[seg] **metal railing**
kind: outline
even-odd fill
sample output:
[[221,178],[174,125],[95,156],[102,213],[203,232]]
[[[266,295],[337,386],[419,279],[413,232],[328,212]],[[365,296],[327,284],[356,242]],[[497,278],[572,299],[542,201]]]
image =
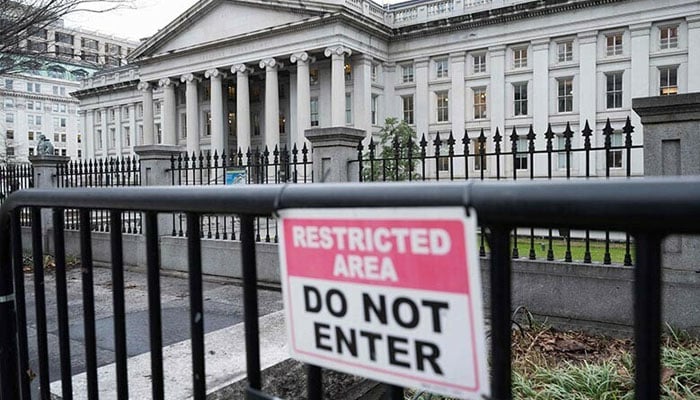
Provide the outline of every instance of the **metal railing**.
[[[4,203],[7,196],[16,191],[34,187],[34,171],[31,164],[7,164],[9,165],[0,166],[0,204]],[[22,215],[21,224],[23,226],[31,226],[31,215],[25,210]]]
[[[460,206],[475,209],[482,226],[486,228],[491,251],[490,265],[491,373],[492,400],[511,399],[511,231],[518,226],[566,226],[573,229],[592,229],[629,231],[637,241],[634,275],[635,394],[639,400],[660,399],[661,283],[661,241],[668,234],[700,234],[700,179],[692,179],[577,182],[438,183],[314,185],[252,185],[233,189],[220,187],[162,188],[86,188],[19,191],[10,196],[0,210],[0,321],[0,400],[29,399],[29,359],[22,254],[20,211],[27,208],[32,212],[33,272],[35,279],[43,279],[41,220],[41,208],[53,208],[60,361],[63,397],[71,398],[71,364],[65,270],[64,209],[77,207],[80,211],[85,347],[89,398],[98,398],[97,360],[91,243],[90,210],[110,209],[111,240],[117,397],[125,400],[128,395],[122,236],[120,229],[122,214],[127,211],[145,212],[152,389],[153,399],[164,399],[158,232],[157,213],[184,212],[190,231],[198,231],[201,214],[237,214],[241,222],[241,247],[243,274],[243,296],[248,386],[248,398],[271,400],[272,396],[261,391],[260,343],[258,323],[258,293],[254,218],[271,215],[284,208],[398,207]],[[193,398],[206,398],[204,330],[201,242],[199,235],[189,235],[187,239],[190,287],[190,323],[192,347]],[[36,307],[39,375],[42,398],[49,398],[48,353],[46,325],[47,313],[42,285],[36,285],[33,299]],[[313,400],[323,398],[322,373],[320,367],[308,366],[308,397]],[[389,387],[390,399],[403,399],[403,388]]]

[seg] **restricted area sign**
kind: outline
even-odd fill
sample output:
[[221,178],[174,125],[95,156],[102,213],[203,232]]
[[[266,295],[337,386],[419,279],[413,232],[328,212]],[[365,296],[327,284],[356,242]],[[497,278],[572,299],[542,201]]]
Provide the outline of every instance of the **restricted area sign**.
[[473,210],[467,215],[463,207],[441,208],[321,209],[291,209],[280,211],[281,231],[280,260],[288,335],[292,357],[308,363],[384,382],[462,398],[477,399],[489,394],[481,288],[476,237],[476,217]]

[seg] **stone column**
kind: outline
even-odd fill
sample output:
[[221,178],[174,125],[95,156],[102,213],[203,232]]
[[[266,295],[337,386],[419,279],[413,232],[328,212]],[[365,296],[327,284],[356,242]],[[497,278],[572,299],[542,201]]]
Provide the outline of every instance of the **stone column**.
[[190,154],[194,153],[198,154],[200,151],[199,116],[198,87],[200,79],[190,72],[190,74],[186,74],[181,77],[181,82],[186,84],[186,98],[187,140],[187,152]]
[[129,121],[131,140],[130,144],[132,148],[142,143],[138,142],[141,140],[138,134],[138,129],[136,119],[136,114],[137,104],[132,104],[127,106],[130,108],[129,115]]
[[[43,189],[58,188],[56,172],[57,166],[67,164],[71,159],[65,156],[49,155],[36,155],[34,156],[29,156],[29,160],[33,168],[33,176],[34,188]],[[52,243],[52,235],[48,233],[53,229],[52,210],[49,208],[44,208],[41,210],[43,246],[46,251],[54,255],[51,245]]]
[[[372,131],[371,109],[372,95],[372,82],[371,77],[372,57],[366,54],[359,54],[353,57],[353,72],[354,76],[352,101],[353,109],[353,126],[358,129],[366,131],[370,135]],[[344,102],[345,96],[344,91],[342,96]],[[383,124],[378,119],[377,124]],[[343,116],[343,123],[346,121]]]
[[[596,61],[597,53],[597,31],[586,31],[578,34],[579,48],[579,72],[578,81],[575,85],[578,89],[579,127],[578,132],[573,136],[579,138],[580,144],[573,143],[572,146],[576,146],[580,148],[584,148],[584,138],[580,133],[585,127],[586,121],[595,134],[596,130],[597,100],[598,94],[597,84],[598,80],[596,75],[597,69]],[[594,151],[590,153],[590,172],[592,176],[597,176],[598,152]],[[584,174],[586,166],[586,157],[578,156],[578,168],[580,174]],[[592,147],[597,147],[597,140],[598,135],[594,134],[590,138]]]
[[155,143],[154,128],[153,92],[150,83],[142,81],[137,88],[143,92],[143,145],[151,145]]
[[351,50],[343,46],[339,46],[329,47],[325,49],[324,54],[327,57],[331,57],[331,126],[345,126],[345,81],[344,77],[345,57],[346,53],[349,57],[352,53]]
[[[461,139],[463,137],[465,126],[465,115],[466,109],[465,100],[465,64],[466,52],[456,52],[450,54],[450,67],[451,87],[449,101],[449,114],[451,122],[451,127],[455,140],[455,154],[463,154],[463,145]],[[458,158],[455,161],[459,164],[455,169],[463,171],[462,160]]]
[[416,91],[414,109],[417,137],[420,139],[423,134],[428,135],[429,131],[430,113],[430,105],[429,103],[430,95],[428,87],[429,67],[429,58],[421,58],[415,60],[415,71]]
[[259,62],[259,67],[265,69],[265,102],[264,111],[265,133],[265,144],[271,155],[275,148],[279,143],[279,94],[278,71],[283,65],[272,58],[267,58]]
[[687,66],[688,74],[688,93],[700,92],[700,72],[700,14],[686,17],[688,29],[688,68]]
[[249,77],[250,69],[244,64],[237,64],[232,67],[231,72],[236,74],[237,78],[236,93],[236,104],[237,110],[236,114],[237,126],[237,147],[244,155],[250,150],[251,140],[250,104],[249,87]]
[[86,119],[85,142],[85,151],[84,155],[86,159],[93,159],[95,156],[95,141],[94,116],[95,110],[90,110],[86,112]]
[[383,104],[386,111],[385,114],[388,117],[395,117],[401,120],[403,119],[402,108],[402,103],[395,93],[395,86],[397,81],[396,72],[396,63],[383,63],[383,82],[385,96]]
[[[506,99],[505,95],[506,91],[505,74],[505,46],[500,45],[489,48],[490,60],[490,85],[489,92],[491,99],[489,104],[491,127],[491,138],[495,135],[496,129],[499,129],[500,133],[504,138],[508,136],[510,132],[505,132],[505,123],[506,107],[513,107],[512,99]],[[488,173],[492,176],[496,176],[495,162],[489,161],[488,166],[489,170]],[[505,162],[501,161],[501,175],[505,174]],[[486,148],[489,152],[489,145],[487,140]],[[502,142],[501,146],[505,146]]]
[[108,122],[109,108],[106,107],[101,109],[102,116],[101,123],[101,139],[102,147],[101,149],[103,158],[106,158],[108,155],[111,142],[109,141]]
[[[661,96],[632,99],[632,108],[639,115],[644,128],[644,176],[700,176],[700,92],[671,96]],[[696,329],[700,324],[700,316],[697,312],[700,307],[700,264],[700,236],[669,236],[663,241],[662,254],[664,303],[664,320],[673,326],[685,329]],[[668,207],[673,207],[673,199],[669,198]]]
[[172,145],[177,145],[177,116],[176,95],[175,90],[178,84],[176,81],[169,78],[164,78],[159,81],[159,85],[163,90],[163,103],[161,107],[161,124],[163,144]]
[[328,127],[324,128],[313,128],[305,131],[306,138],[311,142],[312,148],[314,183],[335,182],[355,182],[359,181],[358,163],[354,163],[349,167],[349,161],[357,159],[357,146],[366,137],[366,132],[362,130],[348,127]]
[[121,106],[117,106],[115,109],[115,119],[114,123],[115,129],[115,141],[116,153],[117,157],[122,157],[123,147],[122,122],[121,119]]
[[[541,149],[545,148],[546,140],[543,133],[547,130],[549,119],[549,101],[550,97],[549,90],[549,52],[550,38],[532,40],[533,68],[533,82],[537,83],[533,85],[532,92],[532,105],[533,129],[536,134],[536,141],[535,145],[537,149]],[[547,172],[547,159],[536,154],[534,163],[535,174],[542,176],[546,176]],[[528,132],[518,132],[523,135]]]
[[306,141],[304,134],[305,130],[310,128],[310,88],[309,65],[314,60],[305,52],[293,54],[290,58],[290,62],[297,64],[296,102],[296,131],[291,132],[292,136],[291,141],[292,146],[296,145],[298,150],[302,149]]
[[220,156],[226,149],[226,143],[225,139],[227,136],[224,129],[224,105],[223,98],[222,79],[226,75],[217,69],[212,69],[205,72],[205,78],[210,79],[211,88],[210,92],[211,118],[211,144],[210,148],[212,153],[217,152]]

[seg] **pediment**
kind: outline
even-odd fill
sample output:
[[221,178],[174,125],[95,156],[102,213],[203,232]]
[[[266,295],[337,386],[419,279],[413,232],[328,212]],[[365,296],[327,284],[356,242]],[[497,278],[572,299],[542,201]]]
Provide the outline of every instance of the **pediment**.
[[137,57],[146,56],[154,56],[191,48],[243,35],[262,31],[275,27],[302,21],[323,14],[320,10],[305,10],[301,8],[296,9],[280,2],[274,4],[243,0],[225,0],[221,1],[210,1],[208,5],[202,7],[193,14],[185,13],[145,43],[137,52]]

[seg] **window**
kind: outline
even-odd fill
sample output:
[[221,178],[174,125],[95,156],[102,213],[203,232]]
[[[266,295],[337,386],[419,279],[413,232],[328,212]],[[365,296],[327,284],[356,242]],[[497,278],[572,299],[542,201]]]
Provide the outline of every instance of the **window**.
[[622,108],[622,80],[623,72],[615,72],[606,74],[606,109]]
[[436,78],[445,78],[449,77],[449,69],[448,60],[446,59],[439,59],[435,61],[435,64]]
[[98,124],[100,124],[102,120],[102,113],[101,111],[97,111],[95,114],[95,122]]
[[154,115],[161,115],[161,110],[162,106],[160,101],[155,101],[154,104]]
[[4,103],[5,108],[13,108],[14,106],[14,99],[10,98],[5,98]]
[[623,147],[623,136],[622,132],[615,132],[610,136],[611,142],[611,149],[608,154],[607,163],[610,168],[622,168],[623,149],[617,147]]
[[472,147],[472,152],[475,156],[474,161],[474,170],[479,171],[486,168],[486,154],[485,143],[481,143],[478,139],[471,139]]
[[14,130],[9,130],[9,128],[6,132],[6,139],[11,140],[15,139],[14,138]]
[[14,147],[7,147],[6,150],[6,155],[9,156],[13,156],[15,155],[15,151]]
[[14,123],[14,114],[12,113],[6,113],[6,122],[9,123]]
[[102,149],[103,146],[102,131],[101,129],[97,129],[95,130],[96,148],[98,149]]
[[371,78],[372,82],[377,82],[378,80],[378,65],[376,64],[372,64],[371,67]]
[[474,98],[474,119],[483,119],[487,118],[487,101],[486,90],[485,86],[480,88],[473,88]]
[[475,54],[473,57],[473,71],[475,74],[480,73],[485,73],[486,71],[486,56],[485,52],[480,54]]
[[203,116],[206,125],[205,128],[205,136],[211,136],[211,121],[212,115],[210,111],[206,111]]
[[9,90],[13,90],[13,79],[5,79],[5,89]]
[[[77,156],[78,158],[82,158],[82,151],[83,150],[79,149],[77,151]],[[31,150],[33,150],[32,148]]]
[[27,138],[28,136],[28,141],[34,141],[35,139],[35,133],[32,131],[28,131]]
[[660,95],[674,95],[678,93],[678,89],[677,74],[678,66],[670,66],[668,67],[663,67],[659,68],[660,76]]
[[678,47],[678,26],[669,26],[665,27],[660,27],[660,49],[669,49]]
[[319,82],[319,73],[318,69],[310,69],[309,73],[310,83],[312,85],[317,85]]
[[143,105],[141,102],[137,107],[137,114],[138,118],[142,118],[143,116]]
[[612,56],[621,55],[623,52],[622,33],[611,34],[606,36],[606,52],[607,56]]
[[59,110],[61,113],[65,113],[67,112],[67,108],[65,104],[60,104],[59,106]]
[[514,96],[514,116],[526,116],[528,113],[528,95],[527,97],[528,83],[526,82],[522,82],[513,84]]
[[[567,169],[567,163],[566,142],[566,138],[561,135],[557,135],[557,149],[559,150],[557,153],[557,168],[562,169]],[[571,163],[571,160],[568,161]]]
[[441,149],[440,151],[440,155],[438,159],[438,171],[442,172],[446,172],[450,170],[450,157],[446,155],[447,151],[445,149]]
[[345,82],[352,82],[353,78],[352,73],[352,67],[350,64],[346,63],[344,67],[344,74]]
[[187,117],[186,113],[181,113],[180,116],[180,138],[184,140],[187,136]]
[[373,94],[371,98],[371,121],[372,125],[378,125],[378,119],[379,121],[378,112],[378,100],[379,96]]
[[131,145],[131,135],[130,128],[129,126],[125,126],[124,128],[123,126],[124,144],[126,147],[130,147]]
[[96,40],[86,38],[82,38],[81,42],[82,46],[82,47],[94,50],[98,50],[98,41]]
[[523,170],[528,168],[528,140],[524,137],[519,137],[517,141],[516,156],[515,154],[514,163],[515,163],[514,168],[517,170]]
[[113,122],[115,119],[115,110],[112,108],[111,107],[108,111],[108,121]]
[[67,151],[64,147],[64,149],[61,149],[61,156],[65,156],[67,155]]
[[130,116],[130,110],[129,106],[124,106],[122,110],[123,119],[128,119]]
[[82,134],[79,133],[76,135],[76,139],[77,143],[82,143]]
[[54,103],[53,102],[52,107],[53,112],[58,112],[59,110],[59,105],[58,103]]
[[410,83],[414,82],[414,71],[413,64],[407,64],[401,66],[402,72],[402,83]]
[[437,122],[449,122],[449,99],[447,91],[442,91],[440,92],[436,92],[436,98]]
[[160,123],[155,123],[154,128],[155,128],[156,138],[158,144],[162,144],[163,140],[162,135],[162,128]]
[[408,95],[406,96],[402,96],[402,100],[403,120],[408,124],[414,124],[414,99],[413,95]]
[[31,147],[28,150],[29,157],[30,156],[34,156],[35,153],[34,152],[35,149]]
[[73,44],[73,36],[69,34],[57,31],[56,33],[55,31],[55,41],[60,43]]
[[513,68],[524,68],[528,66],[528,47],[522,47],[518,48],[513,48]]
[[53,141],[56,143],[60,142],[59,141],[59,134],[55,133],[54,132],[54,136]]
[[558,102],[558,112],[571,112],[573,109],[573,78],[563,78],[557,80],[558,90],[558,94],[557,98]]
[[61,141],[61,142],[65,143],[67,140],[67,136],[65,133],[63,135],[62,133],[60,137]]
[[310,126],[319,126],[319,121],[318,98],[313,96],[310,100]]
[[564,42],[560,42],[557,44],[558,50],[558,60],[561,64],[561,62],[569,62],[573,60],[573,41],[566,41]]
[[64,87],[60,87],[60,94],[61,96],[65,96],[66,94],[66,88]]
[[346,93],[345,96],[345,123],[348,125],[352,124],[352,97],[350,93]]
[[52,91],[53,95],[57,95],[59,94],[59,90],[58,86],[52,86]]

